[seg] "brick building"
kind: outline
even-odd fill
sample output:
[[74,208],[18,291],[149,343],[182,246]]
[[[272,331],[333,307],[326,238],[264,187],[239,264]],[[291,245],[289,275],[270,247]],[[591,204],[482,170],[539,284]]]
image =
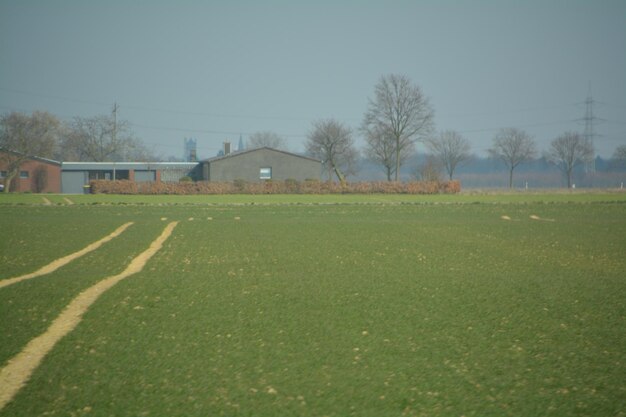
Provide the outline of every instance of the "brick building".
[[61,193],[61,164],[60,162],[34,156],[25,157],[24,155],[14,152],[0,149],[0,184],[5,185],[11,167],[17,160],[24,159],[20,164],[18,172],[11,182],[11,191],[28,192]]

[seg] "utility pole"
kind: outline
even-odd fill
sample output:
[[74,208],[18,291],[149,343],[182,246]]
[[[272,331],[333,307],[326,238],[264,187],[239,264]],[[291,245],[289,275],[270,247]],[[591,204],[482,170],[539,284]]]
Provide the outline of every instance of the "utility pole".
[[118,107],[116,101],[113,106],[112,114],[113,118],[113,122],[112,139],[115,144],[116,139],[117,123],[117,111]]
[[[117,111],[118,107],[116,102],[114,102],[112,113],[113,119],[112,139],[112,143],[115,148],[116,146],[117,124]],[[116,174],[115,163],[113,163],[113,180],[117,179],[116,178]]]

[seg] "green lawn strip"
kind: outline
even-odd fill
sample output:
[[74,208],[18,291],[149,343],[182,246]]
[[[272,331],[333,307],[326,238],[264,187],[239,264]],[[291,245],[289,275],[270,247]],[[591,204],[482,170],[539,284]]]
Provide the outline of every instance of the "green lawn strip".
[[22,206],[18,207],[0,207],[0,228],[2,235],[0,242],[0,279],[8,278],[34,271],[58,258],[71,254],[104,237],[129,220],[122,210],[117,209],[106,209],[98,211],[90,207],[61,207],[53,206],[43,207]]
[[49,196],[46,194],[20,193],[12,193],[0,192],[0,205],[11,205],[18,204],[22,205],[26,204],[31,205],[43,205],[45,201],[41,198]]
[[[87,314],[82,324],[58,345],[27,386],[1,415],[23,414],[162,415],[336,415],[616,415],[623,407],[626,342],[623,331],[626,314],[623,253],[626,219],[622,205],[532,205],[278,207],[166,208],[160,213],[171,218],[189,216],[143,272],[111,289]],[[531,220],[530,215],[556,220],[550,223]],[[512,221],[499,219],[506,213]]]
[[64,194],[41,194],[42,197],[46,197],[52,204],[59,205],[70,205],[69,201],[73,202],[73,197],[72,195]]
[[475,191],[452,195],[360,194],[345,194],[305,195],[301,194],[285,195],[190,195],[186,196],[172,195],[114,195],[100,194],[92,195],[16,194],[12,193],[0,194],[0,206],[5,205],[43,204],[41,196],[46,196],[53,204],[68,205],[64,198],[68,198],[76,204],[155,205],[227,205],[254,204],[404,204],[434,204],[509,203],[514,204],[543,202],[547,203],[588,202],[626,202],[626,193],[617,191],[597,190],[547,190],[539,192],[497,190],[481,192]]
[[117,238],[105,244],[95,251],[73,261],[52,273],[14,284],[0,289],[0,333],[1,337],[0,350],[0,363],[4,364],[8,359],[18,353],[30,339],[42,333],[64,308],[78,293],[104,278],[121,272],[135,255],[147,248],[150,243],[160,232],[162,227],[160,223],[139,222]]

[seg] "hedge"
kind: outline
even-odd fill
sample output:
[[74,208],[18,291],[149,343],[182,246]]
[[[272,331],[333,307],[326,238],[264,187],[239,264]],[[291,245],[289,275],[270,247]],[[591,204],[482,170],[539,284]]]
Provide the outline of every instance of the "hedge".
[[388,181],[347,183],[325,182],[314,180],[308,180],[301,182],[293,180],[280,181],[248,182],[241,180],[236,180],[232,182],[209,182],[205,181],[193,182],[137,182],[125,180],[94,180],[90,182],[91,192],[98,194],[160,194],[183,195],[214,194],[455,194],[460,192],[461,186],[459,181],[440,181],[386,182]]

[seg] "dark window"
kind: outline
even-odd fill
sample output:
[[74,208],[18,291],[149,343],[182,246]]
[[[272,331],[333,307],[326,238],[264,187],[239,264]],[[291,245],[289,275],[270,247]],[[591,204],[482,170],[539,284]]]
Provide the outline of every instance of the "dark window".
[[27,171],[20,171],[20,178],[24,179],[28,179],[29,177],[29,172]]
[[94,170],[88,172],[89,180],[111,180],[114,178],[117,180],[123,180],[121,179],[128,180],[129,178],[129,170],[115,170],[115,174],[113,170]]

